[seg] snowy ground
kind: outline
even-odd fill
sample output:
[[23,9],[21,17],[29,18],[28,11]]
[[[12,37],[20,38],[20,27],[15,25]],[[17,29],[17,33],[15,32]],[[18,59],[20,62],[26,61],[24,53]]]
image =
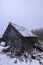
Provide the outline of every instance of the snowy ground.
[[[38,60],[35,60],[31,59],[32,61],[31,63],[28,59],[28,62],[25,62],[25,60],[23,61],[21,61],[16,58],[11,58],[5,54],[3,53],[1,53],[2,51],[5,47],[0,46],[0,61],[0,65],[24,65],[22,64],[27,65],[40,65]],[[17,63],[13,63],[15,62],[16,59],[17,61]]]
[[[0,54],[0,65],[15,65],[14,60],[15,62],[16,58],[12,58],[14,59],[8,57],[6,54]],[[38,61],[36,60],[32,60],[31,64],[29,60],[27,63],[24,61],[22,62],[17,59],[17,61],[16,65],[24,65],[22,64],[27,65],[35,65],[33,64],[38,65],[40,65]]]

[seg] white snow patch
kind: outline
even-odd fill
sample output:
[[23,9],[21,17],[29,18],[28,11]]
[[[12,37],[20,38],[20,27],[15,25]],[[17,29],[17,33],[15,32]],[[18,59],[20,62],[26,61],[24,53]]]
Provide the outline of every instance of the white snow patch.
[[38,61],[36,60],[32,60],[32,61],[31,65],[40,65]]
[[0,44],[3,46],[5,46],[5,42],[1,42]]
[[11,46],[7,46],[3,49],[7,49]]

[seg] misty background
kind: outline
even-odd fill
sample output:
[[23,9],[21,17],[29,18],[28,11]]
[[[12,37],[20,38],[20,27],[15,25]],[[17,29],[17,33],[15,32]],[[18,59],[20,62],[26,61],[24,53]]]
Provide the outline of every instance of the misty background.
[[18,25],[26,27],[27,29],[31,31],[31,30],[36,29],[43,28],[43,0],[0,0],[0,35],[3,34],[3,33],[7,26],[9,22],[12,22]]

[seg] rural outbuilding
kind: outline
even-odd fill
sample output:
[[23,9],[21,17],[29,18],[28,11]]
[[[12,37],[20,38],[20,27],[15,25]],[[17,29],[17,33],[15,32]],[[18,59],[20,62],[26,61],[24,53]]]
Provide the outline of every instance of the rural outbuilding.
[[1,39],[0,37],[0,42],[3,41],[5,42],[5,46],[9,46],[13,47],[18,48],[31,49],[33,47],[33,43],[34,45],[37,41],[37,36],[31,32],[29,32],[26,28],[22,27],[19,26],[10,22],[2,37]]

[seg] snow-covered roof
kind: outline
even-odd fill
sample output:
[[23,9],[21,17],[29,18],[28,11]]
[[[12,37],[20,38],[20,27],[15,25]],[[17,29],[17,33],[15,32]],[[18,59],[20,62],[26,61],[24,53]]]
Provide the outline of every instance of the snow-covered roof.
[[29,31],[24,27],[22,27],[12,23],[9,23],[14,27],[15,27],[16,30],[24,37],[38,37],[36,35]]

